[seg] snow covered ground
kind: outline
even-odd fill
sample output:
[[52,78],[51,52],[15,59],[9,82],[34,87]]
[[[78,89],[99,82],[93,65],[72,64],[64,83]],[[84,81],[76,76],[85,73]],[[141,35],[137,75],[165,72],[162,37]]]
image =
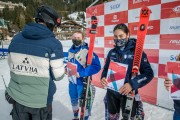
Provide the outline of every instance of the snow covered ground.
[[[56,82],[57,88],[57,89],[56,93],[54,97],[53,108],[53,120],[70,120],[73,118],[71,110],[70,100],[68,94],[68,81],[66,76],[62,81]],[[145,120],[172,120],[173,112],[174,111],[167,110],[153,105],[147,104],[149,103],[144,103],[145,116]],[[90,120],[105,120],[104,115],[104,109],[103,98],[105,95],[106,91],[102,89],[97,88],[96,91],[96,95],[92,111],[92,115],[90,118]],[[0,76],[0,120],[11,120],[11,116],[9,114],[12,108],[12,106],[8,104],[5,100],[4,95],[5,87],[2,80],[2,77]],[[10,77],[9,74],[9,69],[7,63],[7,59],[0,60],[0,75],[3,75],[6,83],[7,85],[9,82]]]

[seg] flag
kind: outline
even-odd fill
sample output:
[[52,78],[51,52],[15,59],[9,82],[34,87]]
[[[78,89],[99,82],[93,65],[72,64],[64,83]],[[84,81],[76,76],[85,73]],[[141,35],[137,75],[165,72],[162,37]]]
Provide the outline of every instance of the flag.
[[180,62],[167,62],[167,68],[168,76],[172,81],[173,85],[171,86],[170,93],[170,98],[173,99],[180,100]]
[[69,81],[70,81],[75,84],[77,84],[76,78],[77,74],[77,65],[73,63],[69,62],[67,62],[67,69],[68,77]]
[[106,76],[108,83],[107,88],[117,91],[119,91],[119,90],[124,84],[125,79],[127,71],[128,65],[124,64],[111,61],[109,67],[107,77]]

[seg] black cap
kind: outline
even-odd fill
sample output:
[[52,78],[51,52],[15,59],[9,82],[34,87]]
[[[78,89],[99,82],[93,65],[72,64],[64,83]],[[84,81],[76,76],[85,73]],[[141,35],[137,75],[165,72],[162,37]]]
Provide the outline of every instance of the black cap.
[[39,6],[36,11],[35,18],[35,20],[38,24],[38,22],[42,22],[46,23],[48,28],[51,29],[55,27],[55,26],[59,26],[61,23],[61,19],[57,12],[51,7],[46,5],[41,5],[43,6]]

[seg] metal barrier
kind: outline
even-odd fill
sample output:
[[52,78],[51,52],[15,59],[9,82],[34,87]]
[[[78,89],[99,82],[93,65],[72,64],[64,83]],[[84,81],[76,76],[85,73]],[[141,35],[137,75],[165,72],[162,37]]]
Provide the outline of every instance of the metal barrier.
[[5,59],[5,56],[9,55],[8,54],[8,46],[10,42],[8,41],[9,42],[5,41],[2,41],[1,39],[0,44],[0,59]]

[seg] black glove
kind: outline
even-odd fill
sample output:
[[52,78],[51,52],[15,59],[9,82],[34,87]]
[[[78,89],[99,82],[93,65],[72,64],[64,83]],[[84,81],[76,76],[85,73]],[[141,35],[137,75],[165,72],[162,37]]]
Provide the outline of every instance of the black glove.
[[9,104],[14,104],[15,102],[15,100],[9,95],[7,91],[5,91],[5,97]]

